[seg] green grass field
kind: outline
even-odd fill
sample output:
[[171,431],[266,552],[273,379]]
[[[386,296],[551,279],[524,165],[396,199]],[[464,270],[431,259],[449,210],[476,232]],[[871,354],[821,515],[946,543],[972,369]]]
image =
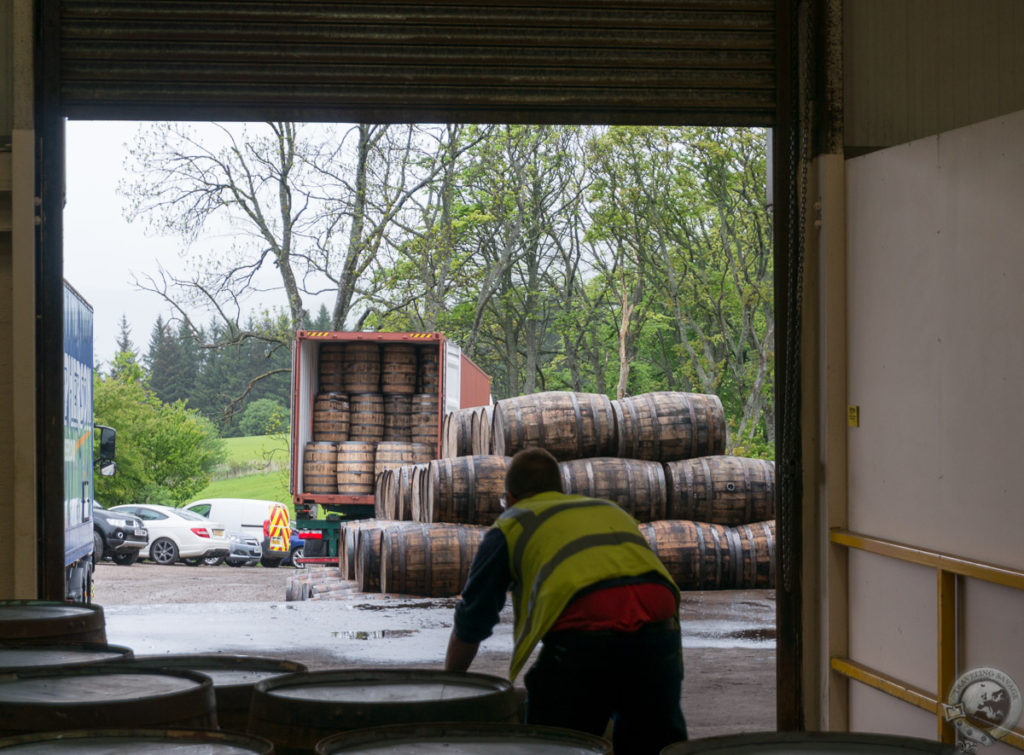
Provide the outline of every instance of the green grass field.
[[250,436],[224,439],[228,457],[226,462],[215,473],[209,485],[193,497],[191,501],[207,498],[248,498],[280,501],[288,506],[290,515],[294,516],[291,500],[288,490],[287,449],[287,439],[283,436]]

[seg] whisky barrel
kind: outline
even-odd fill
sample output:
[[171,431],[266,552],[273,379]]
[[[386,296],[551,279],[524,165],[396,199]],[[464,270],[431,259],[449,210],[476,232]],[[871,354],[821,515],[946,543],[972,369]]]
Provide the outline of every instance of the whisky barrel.
[[303,492],[317,494],[333,494],[337,492],[337,455],[338,444],[331,442],[316,442],[309,442],[305,445],[303,461]]
[[256,685],[253,696],[249,733],[266,738],[273,742],[279,755],[305,754],[312,751],[317,742],[337,733],[387,724],[434,722],[510,722],[516,717],[518,696],[510,681],[501,677],[471,673],[454,673],[430,669],[408,669],[390,668],[313,671],[267,680]]
[[24,600],[1,600],[0,605],[0,642],[24,644],[57,644],[106,643],[105,619],[102,607],[95,604],[69,603],[60,601]]
[[652,392],[611,402],[614,411],[618,453],[610,454],[621,457],[665,462],[724,453],[727,441],[727,428],[721,401],[716,395],[679,392]]
[[0,751],[5,755],[32,755],[69,753],[75,755],[136,755],[140,753],[173,753],[177,755],[273,755],[274,749],[272,742],[263,738],[232,732],[179,729],[133,729],[85,729],[0,738]]
[[0,642],[0,676],[33,669],[78,667],[125,660],[133,657],[133,651],[128,647],[98,643],[62,644],[33,644]]
[[317,394],[314,400],[313,413],[313,441],[342,442],[349,440],[349,405],[347,395],[335,392]]
[[426,489],[426,500],[420,500],[419,511],[413,510],[413,520],[426,523],[446,522],[490,525],[501,513],[500,499],[504,491],[504,480],[508,462],[508,457],[492,456],[465,456],[431,461],[428,466]]
[[341,342],[322,342],[319,346],[318,371],[318,391],[324,393],[343,393],[345,389],[344,381],[345,363],[345,344]]
[[439,358],[440,350],[438,344],[417,346],[418,359],[417,392],[427,394],[440,395],[440,365]]
[[775,513],[775,465],[773,461],[733,456],[719,455],[664,463],[667,489],[666,519],[685,519],[731,526],[774,519]]
[[391,514],[395,509],[394,499],[396,494],[395,485],[395,474],[398,469],[386,468],[379,472],[375,471],[374,494],[374,517],[379,519],[392,518]]
[[928,753],[934,755],[952,755],[962,750],[944,742],[901,735],[835,731],[823,732],[766,731],[762,732],[723,735],[673,743],[662,749],[660,755],[764,755],[784,753],[815,753],[819,755],[908,755]]
[[355,580],[355,559],[358,530],[374,527],[379,528],[383,525],[383,520],[375,518],[342,522],[339,533],[338,552],[339,570],[342,580]]
[[382,440],[407,443],[411,441],[411,395],[399,394],[383,394],[383,425]]
[[408,521],[412,519],[412,502],[417,492],[417,486],[421,476],[427,468],[428,462],[405,465],[396,471],[396,483],[395,508],[388,518],[395,520]]
[[315,751],[316,755],[339,755],[343,753],[428,752],[473,753],[477,755],[506,755],[510,753],[541,753],[545,755],[608,755],[611,751],[611,743],[605,738],[564,728],[513,723],[460,723],[435,722],[425,723],[379,726],[335,734],[318,742]]
[[376,454],[375,475],[379,475],[386,469],[395,469],[410,464],[424,463],[431,460],[430,448],[424,444],[405,442],[385,442],[377,443]]
[[381,345],[381,392],[387,394],[400,394],[411,395],[416,392],[417,384],[418,362],[417,345],[404,343],[386,343]]
[[345,343],[345,363],[343,377],[344,388],[342,392],[349,394],[374,394],[380,392],[381,363],[380,358],[380,346],[375,342],[356,341]]
[[372,394],[357,394],[349,396],[349,440],[356,441],[378,441],[383,440],[385,419],[384,414],[384,396],[378,393]]
[[615,453],[615,418],[610,399],[602,394],[550,391],[500,400],[493,406],[492,433],[493,454],[510,456],[526,447],[538,446],[547,450],[559,460],[599,457],[629,456]]
[[126,661],[73,668],[23,671],[0,680],[0,735],[4,736],[55,731],[94,728],[112,729],[169,728],[217,729],[215,696],[211,679],[198,673],[182,670],[153,670],[131,667]]
[[472,420],[475,409],[470,408],[453,411],[446,414],[442,422],[442,441],[441,458],[452,458],[462,456],[472,455]]
[[374,487],[375,449],[376,443],[367,441],[350,441],[337,444],[336,465],[336,479],[337,493],[347,495],[372,495]]
[[734,527],[682,520],[662,520],[640,525],[640,531],[681,590],[773,588],[775,584],[775,524],[773,520]]
[[492,415],[493,411],[491,406],[475,407],[471,416],[471,447],[473,455],[491,455],[493,451],[493,442],[491,433]]
[[434,523],[382,530],[379,563],[381,592],[431,597],[447,597],[459,594],[465,584],[471,562],[488,527],[480,525]]
[[662,465],[657,462],[630,459],[610,458],[592,458],[564,461],[559,463],[564,492],[611,500],[629,512],[637,521],[646,522],[665,519],[666,501],[666,486],[665,475]]
[[439,415],[438,411],[439,397],[437,393],[420,393],[412,396],[410,408],[410,438],[412,442],[422,443],[430,447],[431,459],[438,458],[437,450],[438,446]]
[[194,654],[139,656],[130,661],[133,667],[155,670],[164,669],[182,669],[198,673],[210,678],[213,685],[219,729],[245,732],[248,722],[252,692],[256,684],[263,680],[286,674],[307,671],[305,664],[287,660],[245,655],[228,655],[220,653]]

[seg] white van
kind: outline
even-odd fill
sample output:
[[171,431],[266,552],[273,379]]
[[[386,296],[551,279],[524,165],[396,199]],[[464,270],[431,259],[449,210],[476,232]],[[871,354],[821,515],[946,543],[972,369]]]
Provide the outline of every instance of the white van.
[[209,498],[188,504],[183,508],[223,523],[227,530],[236,530],[260,539],[262,543],[262,556],[260,562],[263,567],[277,567],[290,553],[291,529],[287,507],[280,502],[256,499],[224,498]]

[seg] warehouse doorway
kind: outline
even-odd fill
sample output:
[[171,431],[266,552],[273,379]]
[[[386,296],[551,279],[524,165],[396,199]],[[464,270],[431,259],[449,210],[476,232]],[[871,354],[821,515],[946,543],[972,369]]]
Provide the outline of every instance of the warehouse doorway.
[[[195,53],[192,27],[174,30],[175,19],[160,19],[163,58],[157,68],[120,64],[130,81],[103,78],[117,66],[101,71],[81,62],[95,30],[118,28],[117,9],[94,9],[86,19],[70,4],[43,4],[45,27],[52,33],[39,68],[43,108],[41,168],[43,215],[41,269],[60,269],[61,237],[58,214],[62,152],[59,117],[172,117],[183,112],[192,117],[303,117],[312,120],[347,114],[388,122],[405,119],[444,122],[461,113],[465,120],[478,122],[693,123],[776,126],[776,203],[776,256],[789,247],[789,123],[785,78],[788,62],[772,50],[784,48],[789,22],[787,9],[764,1],[721,12],[729,18],[710,19],[713,10],[669,7],[670,23],[656,11],[633,15],[597,9],[584,19],[578,7],[554,8],[550,17],[525,19],[504,7],[495,10],[504,17],[484,23],[473,18],[459,29],[526,28],[509,50],[539,52],[546,58],[534,71],[572,73],[580,69],[565,65],[567,53],[550,49],[558,38],[600,40],[625,28],[629,31],[610,43],[618,51],[634,49],[638,40],[683,34],[698,51],[688,65],[698,71],[713,61],[731,72],[716,79],[673,74],[649,76],[644,72],[666,70],[679,56],[660,45],[653,60],[640,66],[630,52],[608,57],[615,74],[599,73],[595,79],[616,84],[603,89],[557,82],[545,92],[543,75],[521,90],[495,88],[494,71],[445,87],[401,86],[381,96],[378,83],[402,81],[402,71],[431,70],[438,60],[458,59],[461,45],[445,50],[404,45],[389,72],[378,69],[352,89],[337,92],[310,76],[311,87],[297,88],[285,76],[299,60],[271,67],[282,74],[282,86],[272,98],[260,100],[260,89],[230,67],[206,61],[188,70],[165,65],[167,50],[180,43]],[[259,56],[275,50],[275,28],[292,36],[286,47],[301,38],[288,23],[288,11],[276,9],[282,15],[249,20],[249,25],[224,17],[192,18],[212,38],[238,28],[262,43],[252,60],[265,70],[269,64]],[[221,72],[227,87],[199,85],[188,96],[159,80],[161,71],[171,71],[189,81],[202,69]],[[38,299],[43,322],[59,322],[56,287],[41,279]],[[39,375],[46,375],[58,362],[59,342],[44,334],[39,352]],[[47,483],[47,470],[41,470],[41,497],[45,518],[58,510],[59,485]],[[55,416],[59,391],[42,376],[40,417]],[[754,68],[770,71],[767,87],[735,60],[752,50],[763,58]],[[776,302],[788,301],[788,261],[783,257],[776,266]],[[381,15],[362,21],[369,25],[408,20],[409,8],[392,9],[390,17],[378,8]],[[778,393],[793,370],[784,346],[778,349]],[[796,631],[784,645],[789,673],[800,664]],[[433,33],[450,21],[433,8],[415,22],[431,24]],[[52,567],[44,572],[42,593],[56,594],[52,553],[43,557]],[[317,66],[323,61],[313,47],[302,47],[302,53]],[[136,54],[140,48],[127,40],[112,47]],[[44,430],[39,443],[44,450],[55,440]],[[799,598],[797,586],[786,592],[788,603]],[[799,674],[780,674],[787,684],[795,684]],[[323,19],[297,19],[303,29]],[[435,36],[417,27],[427,45]],[[778,332],[785,332],[785,316],[777,320]],[[575,30],[583,33],[565,36],[566,23]],[[360,49],[358,55],[371,55],[372,45]],[[295,96],[275,100],[283,89]],[[798,612],[780,610],[795,621]],[[603,57],[584,50],[590,61]],[[789,545],[799,551],[793,532]],[[137,17],[128,26],[140,29]],[[63,23],[62,43],[56,40]],[[580,96],[566,98],[568,89]],[[787,505],[797,507],[795,496]]]

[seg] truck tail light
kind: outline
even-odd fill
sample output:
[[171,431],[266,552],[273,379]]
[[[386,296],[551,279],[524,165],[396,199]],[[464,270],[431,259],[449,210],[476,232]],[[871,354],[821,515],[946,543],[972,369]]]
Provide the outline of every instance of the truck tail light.
[[191,529],[192,533],[199,537],[204,538],[209,538],[210,534],[207,528],[203,527],[193,527]]
[[320,531],[299,531],[297,534],[300,539],[321,539],[324,537]]

